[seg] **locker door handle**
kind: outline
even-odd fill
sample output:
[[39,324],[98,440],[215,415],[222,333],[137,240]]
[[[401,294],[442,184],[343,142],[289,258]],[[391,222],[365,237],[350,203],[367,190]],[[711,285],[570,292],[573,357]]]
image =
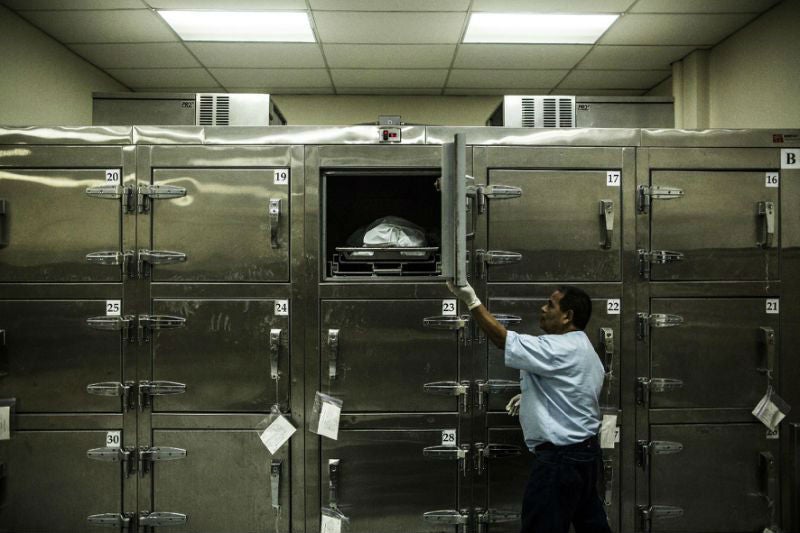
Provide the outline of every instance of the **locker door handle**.
[[774,241],[775,227],[775,206],[774,202],[768,201],[760,201],[757,205],[757,213],[759,217],[763,219],[762,223],[764,239],[757,243],[758,246],[765,249],[771,247]]
[[761,473],[761,487],[762,495],[766,499],[770,518],[770,526],[774,531],[778,530],[772,526],[776,526],[776,516],[778,492],[778,484],[776,468],[774,456],[771,452],[760,452],[759,456]]
[[602,243],[602,249],[611,249],[613,244],[614,224],[614,202],[611,200],[600,200],[600,214],[603,219],[604,225],[604,239]]
[[614,339],[614,332],[612,328],[604,327],[600,329],[601,344],[603,349],[604,359],[603,361],[607,375],[612,374],[613,368],[613,362],[615,350]]
[[7,223],[7,200],[0,198],[0,249],[8,246]]
[[269,206],[268,210],[270,222],[271,246],[274,249],[279,248],[278,237],[278,232],[280,219],[281,205],[281,200],[273,198],[269,200]]
[[339,345],[339,329],[329,329],[328,332],[329,360],[329,379],[334,381],[337,377],[338,353]]
[[278,459],[273,459],[271,462],[270,472],[271,482],[271,501],[272,507],[275,511],[279,511],[281,507],[280,502],[280,493],[279,495],[280,488],[281,470],[283,461]]
[[760,330],[762,334],[763,343],[765,347],[765,366],[758,369],[761,372],[765,373],[769,379],[772,379],[775,365],[775,333],[773,327],[761,327]]
[[279,359],[282,336],[282,329],[270,329],[270,338],[269,342],[270,346],[270,367],[271,379],[278,380],[280,376],[279,369]]
[[613,480],[614,476],[613,459],[609,458],[603,460],[603,469],[604,491],[604,504],[607,506],[611,506],[613,502]]
[[329,507],[333,509],[338,509],[338,498],[339,476],[340,459],[329,459],[328,463],[329,477]]

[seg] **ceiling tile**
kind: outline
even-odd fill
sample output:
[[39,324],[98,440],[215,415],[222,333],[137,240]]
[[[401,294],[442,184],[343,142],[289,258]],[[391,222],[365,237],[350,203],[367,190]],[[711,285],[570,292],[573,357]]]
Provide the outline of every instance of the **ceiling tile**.
[[758,13],[767,10],[781,0],[705,0],[701,1],[693,0],[639,0],[631,10],[632,13],[739,13],[743,12]]
[[200,9],[223,10],[257,10],[261,11],[268,10],[301,10],[305,11],[307,8],[305,0],[226,0],[222,1],[218,0],[147,0],[150,6],[157,9]]
[[325,44],[324,51],[329,67],[336,68],[449,68],[457,45],[369,45],[347,44]]
[[[443,94],[447,95],[500,96],[507,95],[520,94],[520,88],[446,88]],[[524,93],[527,95],[545,95],[550,93],[550,89],[525,89]]]
[[285,68],[302,68],[325,67],[322,54],[317,44],[293,43],[225,43],[193,42],[186,45],[206,67],[214,67]]
[[319,94],[330,95],[335,94],[332,86],[327,87],[305,87],[301,88],[285,87],[273,87],[265,91],[259,91],[256,89],[251,87],[247,88],[230,88],[228,92],[235,93],[243,93],[266,92],[272,94],[304,95],[313,94]]
[[310,5],[313,10],[371,11],[467,11],[469,4],[469,0],[437,0],[433,2],[428,0],[317,0],[310,0]]
[[323,43],[357,43],[370,44],[404,43],[413,44],[436,43],[458,43],[467,13],[380,13],[358,12],[319,12],[314,15],[319,36]]
[[161,18],[149,10],[140,10],[90,11],[32,11],[23,13],[24,17],[41,29],[63,43],[92,43],[103,42],[108,43],[123,42],[174,42],[179,40]]
[[368,87],[375,88],[388,87],[423,88],[442,87],[446,78],[447,69],[414,70],[410,69],[332,69],[331,74],[336,87]]
[[574,70],[559,85],[556,92],[566,89],[649,89],[671,76],[671,71],[647,70]]
[[181,43],[128,43],[126,44],[78,44],[69,46],[72,50],[92,63],[102,68],[141,68],[186,67],[197,67],[201,66]]
[[495,70],[484,69],[480,70],[452,70],[447,84],[447,88],[516,88],[515,90],[527,88],[549,88],[554,86],[570,71],[566,70]]
[[581,89],[568,94],[574,93],[578,96],[641,96],[647,93],[648,89]]
[[263,69],[218,68],[209,70],[225,87],[238,87],[242,88],[253,87],[267,87],[271,88],[290,87],[308,88],[313,87],[331,87],[330,79],[325,69]]
[[473,0],[472,11],[505,12],[534,12],[541,13],[554,12],[577,13],[593,12],[616,13],[624,12],[636,0]]
[[597,46],[589,54],[577,67],[581,69],[631,69],[648,70],[669,69],[672,62],[682,59],[697,48],[691,46]]
[[128,86],[134,89],[160,87],[213,87],[217,84],[205,69],[197,68],[177,69],[165,68],[163,69],[107,69],[107,72]]
[[485,68],[538,69],[570,69],[591,49],[591,45],[533,45],[503,44],[463,44],[459,46],[454,68]]
[[372,95],[441,95],[441,88],[402,88],[392,87],[370,88],[357,87],[353,88],[346,87],[342,88],[337,86],[336,90],[337,94],[344,94],[353,95],[357,94]]
[[143,9],[148,7],[140,0],[70,0],[68,3],[63,0],[2,0],[1,3],[15,10],[73,10],[96,9]]
[[627,15],[618,19],[601,39],[599,44],[634,44],[657,45],[714,45],[748,23],[756,15],[748,14],[732,14],[714,15],[704,14],[682,15]]

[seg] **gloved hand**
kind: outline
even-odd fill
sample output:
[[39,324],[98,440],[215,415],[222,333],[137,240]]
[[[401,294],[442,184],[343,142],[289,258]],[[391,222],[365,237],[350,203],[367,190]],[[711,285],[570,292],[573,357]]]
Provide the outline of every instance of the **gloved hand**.
[[474,290],[468,283],[463,287],[456,287],[449,281],[447,281],[447,287],[457,298],[466,304],[469,310],[481,305],[481,301],[478,299]]
[[519,416],[519,411],[521,398],[521,394],[518,394],[511,398],[511,399],[506,406],[507,413],[511,416]]

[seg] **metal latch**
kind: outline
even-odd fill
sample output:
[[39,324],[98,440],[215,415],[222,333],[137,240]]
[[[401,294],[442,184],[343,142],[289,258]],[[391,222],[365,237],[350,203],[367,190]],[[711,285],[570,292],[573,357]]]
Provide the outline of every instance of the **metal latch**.
[[270,369],[271,379],[278,380],[280,376],[279,367],[279,359],[282,337],[282,329],[270,329],[270,339],[269,343],[270,347]]
[[94,329],[105,331],[122,331],[122,340],[133,340],[131,332],[135,326],[136,317],[132,315],[127,315],[123,316],[100,316],[87,318],[86,321],[87,326]]
[[458,337],[460,342],[467,342],[467,335],[464,334],[470,321],[470,316],[465,314],[466,315],[454,316],[448,316],[444,315],[440,316],[426,317],[423,320],[423,326],[432,329],[456,331],[458,332]]
[[517,445],[499,444],[486,444],[478,442],[474,444],[476,452],[476,464],[477,474],[481,475],[486,467],[485,463],[487,459],[511,457],[521,455],[521,449]]
[[121,463],[125,466],[126,477],[136,472],[136,462],[131,460],[131,455],[134,451],[134,449],[118,447],[116,448],[105,447],[87,450],[87,459],[104,462]]
[[85,194],[90,197],[101,199],[123,199],[124,213],[131,213],[135,211],[133,203],[134,196],[133,193],[133,187],[129,185],[124,186],[120,185],[105,185],[101,186],[89,187],[85,189]]
[[[152,265],[174,264],[186,262],[187,258],[185,253],[177,251],[171,251],[163,250],[159,251],[155,250],[142,249],[138,251],[137,261],[138,265],[138,276],[141,278],[149,278],[152,270]],[[146,270],[144,263],[149,264]]]
[[339,477],[340,459],[328,459],[329,489],[329,507],[334,510],[338,509],[338,495]]
[[485,526],[491,524],[513,522],[520,519],[520,513],[516,512],[493,509],[489,509],[485,510],[481,509],[476,509],[476,519],[478,526],[478,533],[482,533],[486,529]]
[[268,210],[270,222],[271,247],[274,249],[279,248],[278,237],[281,207],[281,203],[280,199],[275,199],[273,198],[269,200],[269,205]]
[[135,386],[135,382],[127,381],[125,383],[115,382],[100,382],[87,385],[86,390],[89,394],[101,396],[118,396],[122,397],[122,403],[127,411],[136,407],[133,404],[133,397],[130,393],[131,388]]
[[139,514],[138,521],[138,527],[158,527],[183,525],[187,523],[187,515],[179,513],[169,512],[152,512],[144,511]]
[[649,336],[651,328],[657,328],[676,327],[681,325],[685,322],[682,316],[673,314],[657,314],[637,313],[638,328],[637,337],[640,340],[644,340]]
[[604,224],[604,234],[603,241],[601,241],[601,247],[604,249],[611,249],[613,245],[614,221],[614,202],[611,200],[600,200],[600,216],[602,217]]
[[511,199],[522,197],[522,190],[520,187],[505,185],[498,185],[492,185],[480,186],[476,188],[476,197],[478,209],[478,212],[482,214],[486,211],[486,199],[500,200]]
[[187,451],[185,449],[170,447],[143,447],[138,450],[138,459],[141,466],[141,472],[143,475],[149,472],[151,463],[158,461],[167,461],[184,459],[187,455]]
[[423,520],[428,523],[458,526],[460,533],[466,533],[471,518],[469,511],[465,509],[464,511],[452,510],[440,510],[430,511],[423,513]]
[[328,334],[327,341],[329,349],[328,368],[329,366],[329,380],[335,380],[337,377],[338,355],[339,345],[339,329],[329,329]]
[[123,275],[128,274],[133,275],[132,266],[134,255],[135,255],[133,251],[126,251],[122,252],[116,251],[101,251],[89,253],[85,257],[86,261],[93,264],[112,266],[120,266]]
[[280,502],[280,486],[282,465],[283,461],[279,459],[272,459],[270,467],[271,491],[271,502],[272,508],[276,511],[280,511],[281,507]]
[[186,384],[168,381],[140,381],[138,388],[139,405],[141,410],[149,405],[151,396],[161,396],[182,394],[186,392]]
[[611,506],[613,502],[613,482],[614,478],[613,459],[608,458],[603,460],[603,471],[604,493],[604,497],[603,501],[606,506]]
[[129,529],[131,525],[131,521],[135,518],[135,513],[127,513],[123,514],[115,513],[104,513],[87,516],[87,524],[98,527],[110,527],[122,529]]
[[486,279],[488,265],[503,265],[519,263],[522,259],[522,254],[517,252],[510,251],[490,250],[476,250],[476,258],[478,262],[479,275],[479,279]]
[[655,506],[639,506],[638,509],[641,521],[641,527],[644,532],[649,533],[651,532],[652,522],[656,520],[680,518],[685,514],[682,508],[671,506],[657,505]]
[[424,384],[423,387],[424,391],[431,394],[453,396],[458,396],[460,408],[463,413],[468,413],[469,404],[469,393],[470,385],[469,381],[440,381]]
[[611,378],[613,374],[613,366],[615,349],[613,328],[607,327],[602,327],[600,330],[600,342],[602,347],[603,357],[603,362],[605,369],[607,378]]
[[637,388],[636,401],[638,405],[648,406],[650,402],[650,394],[654,392],[659,393],[667,392],[682,389],[684,384],[682,380],[669,378],[653,378],[641,377],[637,379]]
[[493,314],[493,317],[502,325],[507,328],[511,325],[518,324],[522,322],[522,318],[519,316],[508,314]]
[[775,366],[775,333],[773,327],[759,327],[762,335],[762,340],[765,347],[765,366],[758,368],[758,371],[766,374],[769,380],[771,381]]
[[152,200],[161,199],[171,199],[185,197],[187,193],[186,188],[170,185],[163,185],[143,184],[138,186],[138,213],[146,213],[150,211]]
[[641,213],[647,213],[651,205],[651,200],[656,199],[667,200],[681,198],[684,196],[684,191],[679,188],[667,186],[649,186],[639,185],[637,192],[637,197],[638,211]]
[[149,315],[143,314],[138,316],[138,335],[139,341],[145,343],[149,342],[152,330],[168,329],[172,329],[184,327],[186,322],[186,318],[166,315]]
[[639,262],[639,266],[640,276],[645,279],[650,279],[651,265],[654,264],[667,264],[672,262],[683,261],[685,256],[682,252],[663,250],[652,250],[650,251],[641,249],[637,251]]
[[637,442],[637,465],[647,471],[650,465],[650,460],[652,455],[664,455],[680,453],[684,448],[682,443],[669,441],[649,441],[641,440]]
[[488,394],[501,393],[519,392],[521,383],[517,380],[490,379],[490,380],[475,380],[477,395],[477,408],[481,411],[485,409],[488,405]]
[[459,447],[442,445],[427,447],[423,449],[423,456],[428,458],[442,460],[457,460],[459,463],[459,468],[466,477],[467,469],[467,456],[469,452],[469,444],[463,444]]
[[758,247],[766,249],[771,247],[773,243],[775,232],[775,204],[771,201],[761,201],[757,203],[757,215],[763,219],[763,240],[756,243]]

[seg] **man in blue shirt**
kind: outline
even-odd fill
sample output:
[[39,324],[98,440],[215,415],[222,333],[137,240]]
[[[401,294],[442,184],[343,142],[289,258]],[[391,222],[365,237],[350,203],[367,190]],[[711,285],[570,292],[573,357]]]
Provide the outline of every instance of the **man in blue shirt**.
[[599,400],[605,373],[600,360],[584,331],[591,315],[591,299],[582,289],[569,286],[559,287],[540,310],[539,323],[546,335],[532,336],[506,330],[481,303],[471,286],[456,288],[448,283],[450,290],[467,305],[474,319],[495,345],[504,350],[505,366],[520,370],[521,397],[519,407],[520,421],[527,446],[535,455],[532,472],[526,487],[522,507],[522,533],[567,533],[572,523],[576,533],[610,533],[606,515],[596,489],[601,452],[597,435],[601,424]]

